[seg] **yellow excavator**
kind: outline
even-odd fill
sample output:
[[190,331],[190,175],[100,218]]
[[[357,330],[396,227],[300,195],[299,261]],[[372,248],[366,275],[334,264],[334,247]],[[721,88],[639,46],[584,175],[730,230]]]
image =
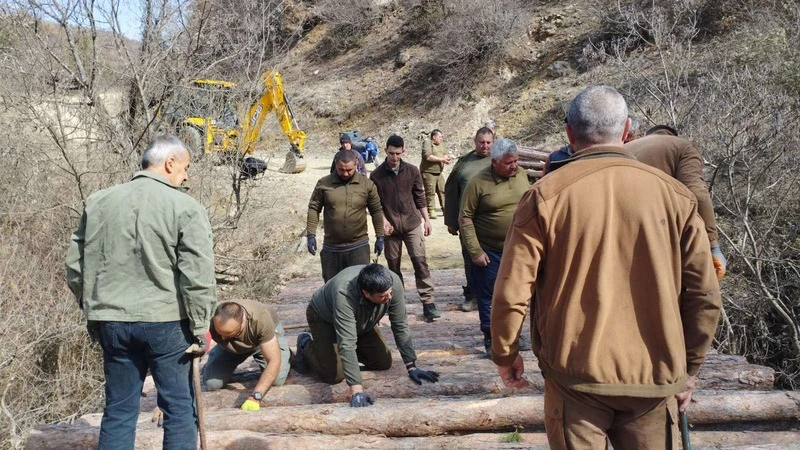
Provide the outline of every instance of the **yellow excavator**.
[[187,145],[195,158],[201,158],[206,155],[221,152],[243,157],[253,153],[266,116],[273,110],[278,119],[282,130],[289,140],[290,148],[280,172],[297,173],[305,171],[306,165],[303,152],[306,133],[299,129],[291,106],[286,96],[280,74],[276,70],[262,74],[264,90],[248,109],[242,127],[230,104],[231,95],[235,82],[207,79],[194,80],[192,84],[197,91],[188,102],[189,108],[187,113],[178,118],[177,131],[178,135]]

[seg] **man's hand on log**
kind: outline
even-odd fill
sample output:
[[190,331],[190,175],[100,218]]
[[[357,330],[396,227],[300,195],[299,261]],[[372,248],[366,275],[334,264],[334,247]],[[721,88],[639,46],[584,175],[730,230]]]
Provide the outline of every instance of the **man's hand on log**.
[[439,376],[438,372],[432,371],[428,371],[422,370],[414,366],[408,367],[408,374],[411,380],[413,381],[418,385],[422,385],[422,380],[425,380],[429,382],[434,383],[438,382]]
[[690,376],[687,381],[686,385],[687,389],[683,392],[675,395],[676,400],[678,401],[679,411],[684,412],[688,407],[691,401],[693,392],[696,386],[697,381],[696,376]]
[[370,406],[374,404],[374,399],[368,393],[364,392],[359,392],[352,395],[350,402],[350,407],[366,407]]
[[511,366],[498,366],[498,372],[503,382],[506,387],[521,388],[528,386],[528,381],[523,377],[524,369],[524,364],[521,356],[518,354]]

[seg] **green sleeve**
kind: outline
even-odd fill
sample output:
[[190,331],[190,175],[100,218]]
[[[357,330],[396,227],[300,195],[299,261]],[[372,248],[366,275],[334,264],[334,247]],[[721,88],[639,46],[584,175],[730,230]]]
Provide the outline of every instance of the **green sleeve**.
[[376,185],[371,180],[367,180],[368,196],[368,204],[367,206],[371,216],[376,235],[376,237],[384,237],[383,224],[384,217],[381,204],[380,199]]
[[68,286],[74,295],[80,308],[83,309],[83,281],[82,277],[84,258],[84,250],[86,218],[85,210],[80,219],[77,230],[72,234],[66,258],[66,278]]
[[460,207],[459,219],[460,229],[460,236],[462,243],[469,253],[471,258],[474,259],[485,253],[481,247],[475,229],[474,224],[466,225],[461,225],[461,217],[465,218],[474,219],[477,213],[480,202],[481,194],[475,179],[473,179],[468,184],[462,196]]
[[446,226],[458,229],[459,227],[458,221],[459,211],[459,205],[461,190],[460,184],[458,180],[463,163],[463,157],[458,160],[449,176],[448,177],[445,184],[445,199],[444,222]]
[[405,303],[404,290],[402,284],[397,277],[394,284],[392,299],[390,303],[388,312],[392,331],[395,341],[404,363],[407,364],[416,361],[416,356],[407,319]]
[[315,187],[308,205],[306,235],[315,235],[319,224],[319,215],[322,210],[324,202],[323,193],[319,182]]
[[208,329],[216,302],[214,263],[212,231],[208,217],[204,209],[198,205],[182,214],[180,225],[179,241],[177,247],[178,269],[180,273],[180,290],[192,331],[194,335],[204,334]]
[[349,386],[362,384],[362,380],[356,351],[357,343],[357,332],[355,316],[352,305],[348,298],[342,293],[337,293],[334,306],[334,323],[337,339],[337,344],[345,378]]

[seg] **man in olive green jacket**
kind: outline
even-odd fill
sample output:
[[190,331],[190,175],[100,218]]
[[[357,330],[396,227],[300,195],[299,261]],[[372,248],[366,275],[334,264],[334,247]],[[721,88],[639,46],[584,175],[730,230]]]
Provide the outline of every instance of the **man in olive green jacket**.
[[99,448],[133,448],[141,389],[148,369],[152,372],[158,394],[158,403],[164,411],[164,448],[196,448],[197,425],[194,404],[195,393],[191,387],[191,357],[184,353],[194,341],[198,344],[197,352],[203,354],[207,345],[205,337],[216,301],[211,227],[205,208],[179,188],[187,179],[190,155],[183,143],[176,136],[162,136],[152,141],[142,155],[141,168],[129,182],[97,192],[88,198],[78,228],[72,236],[66,260],[67,282],[87,318],[90,335],[103,347],[106,402],[100,431]]
[[378,263],[364,266],[352,266],[344,269],[314,293],[306,312],[310,332],[298,335],[294,368],[298,373],[305,373],[312,369],[325,383],[336,384],[345,379],[351,390],[350,405],[354,407],[370,406],[374,399],[363,390],[360,363],[367,370],[388,370],[392,364],[392,356],[378,327],[380,320],[388,313],[394,339],[411,380],[421,386],[422,380],[438,382],[438,372],[420,370],[415,364],[416,357],[407,320],[403,282],[397,275]]
[[425,192],[428,214],[431,219],[436,219],[435,208],[435,202],[437,195],[444,215],[445,195],[444,179],[442,176],[444,165],[450,164],[451,160],[446,150],[442,144],[443,138],[442,132],[435,128],[431,133],[430,140],[423,140],[421,160],[419,167],[422,176]]
[[376,186],[365,176],[356,172],[356,152],[342,152],[335,161],[336,171],[322,178],[317,182],[308,205],[307,220],[307,248],[310,254],[315,255],[317,250],[316,231],[319,224],[319,214],[323,211],[324,235],[323,247],[320,253],[323,280],[328,281],[343,269],[352,265],[367,264],[370,258],[367,219],[368,210],[376,233],[376,240],[374,250],[378,256],[382,253],[384,245],[383,223],[384,219],[380,200]]
[[[461,197],[470,179],[476,174],[490,165],[491,160],[489,156],[494,139],[493,131],[489,128],[483,127],[478,130],[474,138],[475,149],[458,159],[446,181],[445,188],[445,201],[444,222],[450,234],[457,236],[459,232],[459,218]],[[464,261],[466,284],[463,288],[465,300],[461,308],[465,312],[477,310],[477,303],[474,291],[472,276],[472,262],[466,249],[462,244],[462,257]]]

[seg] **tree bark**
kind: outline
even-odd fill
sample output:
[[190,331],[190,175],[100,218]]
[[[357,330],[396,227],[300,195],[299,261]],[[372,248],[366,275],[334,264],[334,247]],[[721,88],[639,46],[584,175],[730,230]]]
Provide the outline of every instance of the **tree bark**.
[[[374,434],[392,437],[417,436],[431,436],[455,432],[494,431],[518,428],[532,429],[544,424],[544,397],[540,395],[516,395],[490,399],[441,399],[429,398],[407,399],[377,399],[374,406],[366,408],[351,408],[347,404],[313,405],[286,407],[266,407],[256,413],[238,410],[207,411],[208,431],[242,430],[251,431],[269,430],[278,433],[319,433],[331,435]],[[800,415],[800,392],[720,392],[696,393],[689,411],[690,423],[695,424],[719,424],[797,420]],[[98,426],[101,414],[92,414],[81,417],[75,424],[87,426]]]

